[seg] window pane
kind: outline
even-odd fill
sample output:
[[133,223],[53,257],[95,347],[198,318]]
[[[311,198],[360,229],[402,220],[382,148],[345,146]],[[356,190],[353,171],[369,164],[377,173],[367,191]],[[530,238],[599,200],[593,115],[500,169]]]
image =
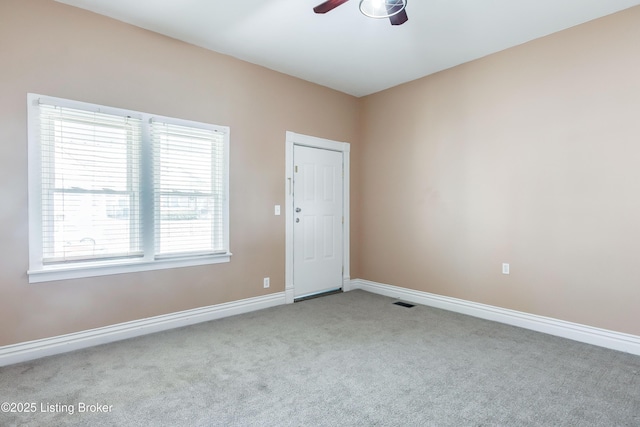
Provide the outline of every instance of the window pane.
[[228,159],[229,131],[227,127],[151,115],[144,113],[28,93],[29,207],[29,282],[36,282],[135,271],[229,262],[228,242]]
[[41,105],[42,185],[43,262],[51,263],[75,260],[109,258],[125,256],[139,256],[141,252],[140,219],[140,156],[140,121],[128,117],[45,105]]
[[52,199],[53,220],[50,229],[54,230],[51,236],[45,236],[45,240],[51,243],[46,249],[49,262],[138,255],[141,253],[137,237],[137,229],[131,225],[136,223],[131,220],[136,202],[133,195],[78,192],[55,192]]
[[224,190],[223,179],[224,175],[223,136],[212,130],[193,128],[165,123],[154,122],[152,126],[154,146],[155,172],[155,181],[156,255],[225,252],[223,235],[224,219],[223,204]]
[[172,194],[165,194],[160,196],[160,222],[157,228],[159,232],[158,240],[160,245],[158,252],[164,254],[173,253],[211,251],[213,244],[212,239],[214,228],[213,219],[213,198],[208,196],[183,196]]
[[92,125],[70,121],[55,120],[54,124],[55,128],[55,157],[53,171],[55,178],[55,188],[109,189],[116,191],[127,190],[129,177],[127,165],[129,152],[129,145],[126,129]]

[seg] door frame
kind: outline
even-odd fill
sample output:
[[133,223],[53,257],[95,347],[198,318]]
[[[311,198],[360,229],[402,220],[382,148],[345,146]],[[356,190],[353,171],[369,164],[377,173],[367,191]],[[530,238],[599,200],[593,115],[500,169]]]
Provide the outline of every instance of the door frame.
[[344,219],[343,226],[343,263],[342,286],[343,290],[349,290],[345,288],[350,282],[350,251],[350,207],[349,203],[350,161],[350,144],[286,131],[285,163],[285,236],[286,240],[285,249],[285,297],[286,303],[293,303],[295,294],[293,253],[294,241],[293,223],[294,219],[293,192],[294,162],[294,146],[296,145],[341,152],[343,160],[343,215]]

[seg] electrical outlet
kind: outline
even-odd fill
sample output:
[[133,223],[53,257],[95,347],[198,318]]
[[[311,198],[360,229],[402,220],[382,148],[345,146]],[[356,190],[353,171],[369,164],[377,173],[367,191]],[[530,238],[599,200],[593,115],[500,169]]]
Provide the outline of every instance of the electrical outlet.
[[510,265],[507,263],[503,263],[502,266],[502,274],[509,275],[510,273]]
[[263,279],[263,287],[265,288],[269,288],[270,286],[270,279],[271,278],[267,277]]

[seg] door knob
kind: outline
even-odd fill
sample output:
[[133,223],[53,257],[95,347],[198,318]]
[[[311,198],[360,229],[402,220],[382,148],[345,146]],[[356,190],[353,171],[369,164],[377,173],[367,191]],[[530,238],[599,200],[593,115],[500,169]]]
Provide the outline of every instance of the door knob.
[[297,213],[301,212],[301,208],[297,207],[295,210],[296,214]]
[[300,218],[296,218],[296,223],[299,223],[300,222]]

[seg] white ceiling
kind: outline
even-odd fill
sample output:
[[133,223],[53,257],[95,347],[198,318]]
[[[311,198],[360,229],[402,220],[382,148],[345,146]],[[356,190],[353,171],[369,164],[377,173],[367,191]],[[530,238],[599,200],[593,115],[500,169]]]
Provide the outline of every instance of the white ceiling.
[[528,41],[624,9],[640,4],[640,0],[408,0],[407,11],[410,20],[402,26],[391,26],[387,19],[378,20],[365,17],[358,10],[359,0],[352,0],[324,15],[313,14],[312,8],[324,0],[55,0],[105,15],[153,31],[356,96],[364,96]]

